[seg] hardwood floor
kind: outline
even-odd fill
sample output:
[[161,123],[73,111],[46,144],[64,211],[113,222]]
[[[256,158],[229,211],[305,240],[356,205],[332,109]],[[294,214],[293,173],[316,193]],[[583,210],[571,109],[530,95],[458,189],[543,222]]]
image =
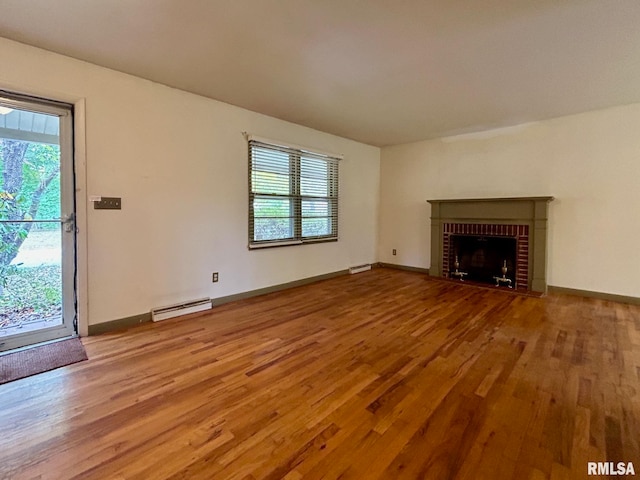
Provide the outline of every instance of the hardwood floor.
[[150,324],[122,332],[84,339],[89,361],[0,386],[0,478],[7,479],[338,479],[554,479],[587,478],[587,461],[631,461],[640,475],[640,307],[561,295],[536,298],[433,280],[419,274],[388,269],[377,269],[217,307],[205,315]]

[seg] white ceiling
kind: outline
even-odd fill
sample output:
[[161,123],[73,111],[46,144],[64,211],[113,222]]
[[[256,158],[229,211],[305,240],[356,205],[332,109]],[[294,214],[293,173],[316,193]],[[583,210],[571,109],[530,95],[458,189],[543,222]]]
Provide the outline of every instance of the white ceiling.
[[616,105],[640,102],[640,0],[55,0],[0,0],[0,36],[30,44],[313,128],[374,145],[382,146],[517,124]]

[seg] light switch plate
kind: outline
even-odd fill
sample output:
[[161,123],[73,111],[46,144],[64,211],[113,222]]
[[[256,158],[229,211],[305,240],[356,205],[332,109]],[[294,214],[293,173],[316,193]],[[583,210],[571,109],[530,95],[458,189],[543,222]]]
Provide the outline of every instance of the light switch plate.
[[106,197],[102,196],[100,201],[94,201],[94,209],[110,209],[121,210],[121,197]]

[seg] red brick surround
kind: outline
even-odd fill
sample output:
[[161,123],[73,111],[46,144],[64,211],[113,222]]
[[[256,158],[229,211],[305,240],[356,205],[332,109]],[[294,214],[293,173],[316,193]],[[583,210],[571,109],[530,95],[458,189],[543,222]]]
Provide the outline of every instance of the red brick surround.
[[529,225],[523,225],[492,224],[450,223],[443,223],[443,269],[442,267],[443,276],[449,277],[449,273],[452,268],[450,265],[450,238],[451,234],[511,237],[516,239],[516,276],[515,288],[519,290],[529,290],[528,280],[529,268]]

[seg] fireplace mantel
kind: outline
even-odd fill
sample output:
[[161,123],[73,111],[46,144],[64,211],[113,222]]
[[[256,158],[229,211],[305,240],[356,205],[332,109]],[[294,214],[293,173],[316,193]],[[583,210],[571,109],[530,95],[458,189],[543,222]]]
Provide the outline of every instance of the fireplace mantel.
[[547,233],[548,205],[555,198],[551,196],[534,197],[459,199],[445,199],[427,200],[431,205],[431,264],[429,270],[430,275],[440,277],[444,276],[443,267],[443,224],[487,224],[510,225],[528,225],[528,289],[537,292],[546,292],[547,288],[546,272],[547,262]]

